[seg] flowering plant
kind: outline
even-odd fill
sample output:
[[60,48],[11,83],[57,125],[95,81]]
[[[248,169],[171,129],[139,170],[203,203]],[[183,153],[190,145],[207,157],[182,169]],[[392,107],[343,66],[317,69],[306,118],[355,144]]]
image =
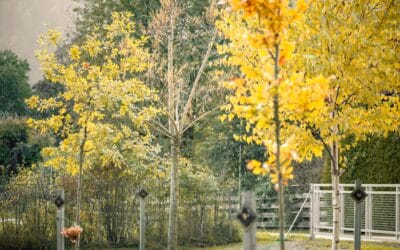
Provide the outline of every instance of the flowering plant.
[[72,226],[69,228],[64,228],[61,233],[64,237],[70,239],[71,241],[71,242],[75,243],[79,237],[83,230],[80,226]]

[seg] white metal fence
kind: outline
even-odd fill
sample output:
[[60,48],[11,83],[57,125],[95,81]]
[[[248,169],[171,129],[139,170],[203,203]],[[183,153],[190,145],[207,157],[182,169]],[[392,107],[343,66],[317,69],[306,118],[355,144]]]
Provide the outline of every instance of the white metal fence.
[[[389,240],[400,241],[400,184],[366,184],[362,185],[368,196],[362,202],[361,220],[362,230],[362,238],[372,240]],[[329,236],[332,232],[332,188],[331,184],[311,184],[310,229],[311,237]],[[343,237],[352,236],[354,232],[354,201],[350,195],[354,187],[354,184],[340,184],[340,201],[341,205],[340,222],[340,231]]]

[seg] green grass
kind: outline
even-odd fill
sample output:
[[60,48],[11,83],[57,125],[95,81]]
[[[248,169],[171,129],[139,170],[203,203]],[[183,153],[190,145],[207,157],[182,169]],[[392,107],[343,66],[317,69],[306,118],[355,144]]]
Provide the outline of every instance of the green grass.
[[[287,247],[293,249],[327,250],[331,248],[331,240],[325,239],[316,239],[312,240],[304,233],[294,233],[289,236],[286,242]],[[257,243],[258,249],[262,249],[268,246],[278,246],[278,235],[276,232],[264,231],[257,231]],[[364,241],[363,240],[361,250],[396,250],[400,249],[400,243],[386,242],[370,242]],[[241,250],[243,247],[242,243],[237,243],[239,244],[234,244],[202,248],[183,248],[183,250]],[[349,241],[340,241],[340,250],[354,249],[353,242]]]
[[[400,244],[393,243],[389,242],[369,242],[363,241],[361,247],[362,250],[396,250],[400,249]],[[314,240],[307,240],[305,243],[305,247],[313,249],[320,250],[331,249],[331,240],[323,239],[316,239]],[[349,241],[341,241],[340,244],[340,249],[354,249],[354,245],[353,242]]]

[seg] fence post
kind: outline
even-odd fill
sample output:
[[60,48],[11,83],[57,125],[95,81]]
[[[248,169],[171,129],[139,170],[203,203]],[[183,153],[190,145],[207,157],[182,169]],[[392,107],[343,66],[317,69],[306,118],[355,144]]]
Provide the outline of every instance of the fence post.
[[314,232],[315,232],[319,233],[320,231],[320,227],[319,229],[320,223],[320,205],[321,200],[320,185],[315,185],[314,188],[315,197],[314,206]]
[[361,186],[361,181],[357,179],[355,183],[355,185],[354,189],[351,194],[352,198],[354,199],[355,205],[355,210],[354,231],[354,249],[356,250],[360,250],[361,248],[361,204],[363,200],[367,197],[367,195]]
[[366,202],[366,206],[365,227],[365,234],[366,238],[371,238],[372,224],[372,208],[373,202],[372,189],[370,186],[366,186],[366,192],[369,194],[366,199],[365,204]]
[[400,186],[397,185],[396,188],[395,197],[396,205],[396,217],[395,215],[396,221],[396,240],[399,240],[400,238]]
[[311,199],[310,200],[310,233],[310,239],[315,239],[314,230],[314,212],[315,214],[314,207],[315,198],[314,189],[314,184],[310,184]]
[[[244,231],[243,243],[244,245],[244,250],[256,250],[256,227],[257,222],[255,222],[248,225],[247,226]],[[256,200],[255,193],[252,191],[245,191],[243,192],[242,193],[242,208],[246,208],[248,210],[246,215],[244,219],[247,220],[251,214],[248,213],[252,210],[254,213],[256,210]]]
[[344,197],[345,191],[345,187],[343,185],[339,184],[340,197],[340,201],[341,207],[340,206],[341,211],[339,215],[340,219],[340,233],[343,234],[344,234],[344,225],[345,213],[344,215],[345,207],[345,195]]
[[64,191],[64,189],[57,190],[57,197],[55,201],[56,206],[57,206],[56,214],[57,232],[56,230],[57,244],[57,250],[64,250],[65,248],[65,244],[64,237],[61,233],[61,232],[64,228],[64,205],[63,207],[64,199]]
[[228,223],[229,229],[229,236],[231,239],[232,235],[232,214],[231,216],[232,210],[232,206],[231,195],[229,192],[228,197],[228,217],[229,225]]
[[145,248],[145,213],[145,208],[144,199],[142,198],[140,198],[140,250],[144,250]]
[[144,200],[147,195],[148,195],[147,191],[143,188],[142,187],[138,193],[138,194],[140,202],[140,244],[139,249],[142,250],[146,249],[145,248],[145,204]]
[[[355,217],[354,224],[355,222],[354,237],[354,249],[356,250],[360,250],[361,246],[361,205],[359,201],[355,201]],[[361,184],[360,180],[356,180],[355,185],[355,190],[361,188]]]

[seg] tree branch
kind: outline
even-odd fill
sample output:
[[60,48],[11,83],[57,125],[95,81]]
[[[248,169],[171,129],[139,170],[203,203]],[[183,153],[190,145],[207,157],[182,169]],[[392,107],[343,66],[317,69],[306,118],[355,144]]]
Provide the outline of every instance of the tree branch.
[[206,64],[208,61],[211,51],[216,39],[217,35],[217,31],[215,30],[207,49],[206,53],[203,59],[200,67],[198,71],[195,79],[189,96],[185,105],[184,110],[182,114],[182,118],[187,117],[188,115],[189,110],[191,106],[193,98],[194,98],[198,83],[205,68]]
[[182,131],[179,133],[182,134],[191,127],[198,121],[202,119],[214,111],[220,108],[222,106],[217,106],[212,109],[201,114],[196,118],[193,120],[184,128],[183,127]]
[[149,121],[144,122],[153,129],[157,131],[163,135],[169,138],[172,138],[171,134],[167,131],[169,130],[167,129],[159,123],[154,121],[153,122]]

